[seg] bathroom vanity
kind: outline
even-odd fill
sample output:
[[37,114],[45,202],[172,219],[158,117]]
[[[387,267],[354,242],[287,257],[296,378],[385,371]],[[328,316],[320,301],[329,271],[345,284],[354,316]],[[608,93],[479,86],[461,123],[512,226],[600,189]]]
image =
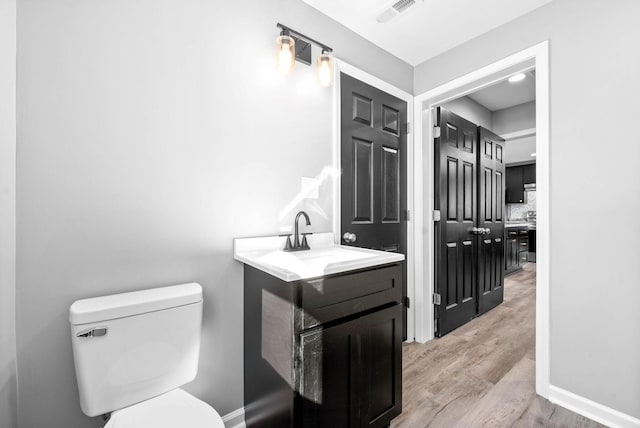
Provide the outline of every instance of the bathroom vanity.
[[245,419],[247,427],[384,427],[401,412],[402,279],[401,254],[321,243],[322,238],[314,237],[310,251],[291,254],[264,245],[262,249],[248,249],[247,242],[236,241],[236,259],[244,263],[244,373]]

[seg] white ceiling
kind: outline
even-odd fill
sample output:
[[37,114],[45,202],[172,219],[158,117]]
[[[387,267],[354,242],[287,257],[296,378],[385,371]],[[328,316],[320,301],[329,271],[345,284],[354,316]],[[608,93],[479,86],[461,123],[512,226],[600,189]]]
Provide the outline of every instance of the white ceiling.
[[418,64],[510,21],[552,1],[551,0],[416,0],[416,5],[409,8],[394,19],[386,23],[378,23],[375,18],[399,0],[302,0],[387,51],[414,66]]
[[526,78],[520,82],[511,83],[506,80],[472,93],[467,96],[476,102],[482,105],[491,111],[499,110],[511,107],[535,100],[535,73],[533,70],[525,73]]

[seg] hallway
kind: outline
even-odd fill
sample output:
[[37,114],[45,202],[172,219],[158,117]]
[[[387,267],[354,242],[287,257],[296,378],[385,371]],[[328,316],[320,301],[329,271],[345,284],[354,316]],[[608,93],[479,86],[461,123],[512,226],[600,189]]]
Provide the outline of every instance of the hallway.
[[596,428],[602,425],[553,404],[535,394],[535,263],[528,263],[522,271],[505,278],[504,303],[482,316],[475,319],[442,338],[433,340],[425,344],[411,343],[403,347],[403,413],[392,422],[393,428],[442,427],[567,427]]

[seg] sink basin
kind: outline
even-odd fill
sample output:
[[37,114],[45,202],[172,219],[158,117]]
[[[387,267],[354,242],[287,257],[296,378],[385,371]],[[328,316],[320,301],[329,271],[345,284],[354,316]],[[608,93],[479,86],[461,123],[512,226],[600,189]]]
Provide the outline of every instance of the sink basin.
[[[334,273],[339,273],[404,260],[404,255],[400,254],[354,247],[335,245],[312,246],[311,250],[292,252],[281,251],[282,243],[275,248],[268,248],[252,249],[250,245],[245,242],[240,243],[236,240],[235,259],[264,271],[286,281],[314,278]],[[257,240],[267,238],[253,238]]]

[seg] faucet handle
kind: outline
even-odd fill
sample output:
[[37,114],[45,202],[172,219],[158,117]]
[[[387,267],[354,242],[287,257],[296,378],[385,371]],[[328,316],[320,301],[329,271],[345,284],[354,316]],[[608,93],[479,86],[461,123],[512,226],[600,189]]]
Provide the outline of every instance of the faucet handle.
[[314,233],[310,232],[305,232],[307,233],[301,233],[302,237],[302,241],[301,246],[302,249],[310,249],[310,248],[307,241],[307,235],[311,235]]
[[279,237],[286,237],[284,251],[291,251],[292,247],[292,245],[291,238],[292,234],[280,234]]

